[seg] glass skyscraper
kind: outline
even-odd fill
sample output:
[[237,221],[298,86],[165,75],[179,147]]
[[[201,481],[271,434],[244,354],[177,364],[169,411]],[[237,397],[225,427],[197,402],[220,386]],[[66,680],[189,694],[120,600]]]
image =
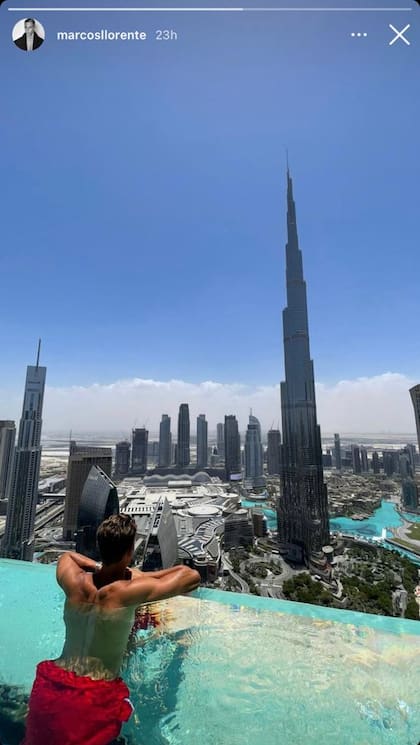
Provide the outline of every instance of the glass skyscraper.
[[263,450],[261,440],[261,428],[259,420],[251,414],[249,417],[249,422],[245,439],[245,479],[254,487],[259,487],[264,485],[263,470]]
[[341,470],[342,466],[341,451],[340,434],[336,433],[334,435],[334,448],[335,462],[335,466],[337,470]]
[[410,389],[410,394],[414,410],[416,423],[417,434],[419,453],[420,451],[420,383]]
[[171,419],[167,414],[163,414],[160,424],[159,435],[159,444],[158,465],[161,467],[167,467],[171,465],[172,444],[171,433]]
[[0,423],[0,500],[7,498],[7,488],[12,468],[16,434],[15,422],[10,420],[1,420]]
[[42,414],[46,374],[46,367],[39,366],[39,348],[36,366],[28,366],[27,370],[22,415],[19,427],[18,440],[14,455],[10,482],[8,492],[8,502],[5,535],[3,543],[3,554],[10,558],[32,561],[34,549],[34,529],[38,491],[38,486],[41,457],[41,444]]
[[208,465],[208,424],[204,414],[200,414],[197,418],[197,468],[206,468]]
[[135,474],[144,474],[147,470],[148,444],[148,431],[144,428],[135,428],[132,432],[132,472]]
[[281,466],[281,435],[279,430],[268,430],[267,466],[268,475],[279,475]]
[[87,446],[84,445],[78,446],[75,441],[71,441],[70,446],[67,474],[66,493],[64,514],[63,521],[63,536],[64,540],[74,540],[75,533],[77,529],[77,521],[81,497],[86,480],[91,470],[92,466],[99,466],[110,478],[112,469],[112,448]]
[[306,286],[303,274],[302,254],[299,247],[292,180],[288,169],[287,174],[287,232],[286,261],[287,305],[283,312],[285,379],[281,384],[282,421],[283,435],[283,460],[281,470],[281,492],[278,504],[278,520],[279,542],[288,559],[292,561],[309,563],[311,556],[316,555],[329,540],[329,525],[327,491],[323,476],[321,436],[317,418],[313,363],[310,357]]
[[240,437],[236,416],[232,415],[225,415],[224,432],[225,461],[226,477],[228,481],[232,478],[238,481],[241,477],[241,460]]
[[178,425],[177,456],[176,465],[179,467],[189,466],[190,462],[190,426],[189,407],[187,403],[182,403],[179,408]]

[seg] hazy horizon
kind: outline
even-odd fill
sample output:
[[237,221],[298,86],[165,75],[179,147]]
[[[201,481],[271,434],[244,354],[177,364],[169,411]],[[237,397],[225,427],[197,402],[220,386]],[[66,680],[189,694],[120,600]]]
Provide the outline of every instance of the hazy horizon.
[[[217,422],[224,421],[225,414],[236,414],[242,432],[246,429],[250,409],[260,421],[263,429],[281,428],[280,385],[260,386],[237,383],[227,384],[209,380],[199,383],[176,380],[159,381],[136,379],[122,380],[106,385],[74,386],[63,388],[46,387],[44,403],[43,431],[67,432],[71,430],[82,432],[129,432],[134,426],[145,427],[157,433],[162,413],[170,414],[172,421],[172,430],[175,431],[179,406],[183,401],[190,406],[191,431],[195,431],[195,418],[203,412],[206,416],[211,430],[215,430]],[[386,373],[382,375],[342,381],[329,386],[317,381],[316,390],[318,420],[322,432],[371,433],[406,433],[415,431],[415,422],[409,389],[416,382],[396,373]],[[20,392],[0,389],[0,418],[18,421],[21,415],[23,384]]]

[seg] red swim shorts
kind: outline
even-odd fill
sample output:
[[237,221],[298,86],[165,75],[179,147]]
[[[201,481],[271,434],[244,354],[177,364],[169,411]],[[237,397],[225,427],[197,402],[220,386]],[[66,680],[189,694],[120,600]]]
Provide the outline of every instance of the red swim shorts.
[[129,699],[129,689],[121,678],[110,680],[93,680],[87,676],[79,676],[58,666],[51,659],[37,664],[36,676],[29,701],[29,711],[26,724],[26,735],[21,745],[107,745],[119,735],[123,721],[128,721],[133,709]]

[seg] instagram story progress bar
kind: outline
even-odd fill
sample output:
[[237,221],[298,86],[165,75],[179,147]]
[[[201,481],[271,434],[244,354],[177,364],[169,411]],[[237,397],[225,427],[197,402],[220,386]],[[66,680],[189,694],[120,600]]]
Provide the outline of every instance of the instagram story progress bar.
[[411,11],[413,7],[395,7],[391,6],[381,7],[333,7],[302,7],[238,7],[233,7],[9,7],[8,11],[35,12],[33,11],[46,12],[114,12],[157,13],[161,12],[170,13],[188,13],[197,12],[230,13],[241,12],[264,13],[286,12],[289,13],[318,12],[331,13],[335,12],[344,13],[367,13]]

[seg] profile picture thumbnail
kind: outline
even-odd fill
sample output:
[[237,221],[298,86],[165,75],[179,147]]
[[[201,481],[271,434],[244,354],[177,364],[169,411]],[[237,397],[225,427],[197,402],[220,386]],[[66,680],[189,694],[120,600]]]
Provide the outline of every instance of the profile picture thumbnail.
[[33,18],[25,18],[17,22],[13,28],[12,33],[12,38],[15,45],[20,49],[28,52],[36,50],[43,44],[45,37],[45,32],[44,28],[40,22]]

